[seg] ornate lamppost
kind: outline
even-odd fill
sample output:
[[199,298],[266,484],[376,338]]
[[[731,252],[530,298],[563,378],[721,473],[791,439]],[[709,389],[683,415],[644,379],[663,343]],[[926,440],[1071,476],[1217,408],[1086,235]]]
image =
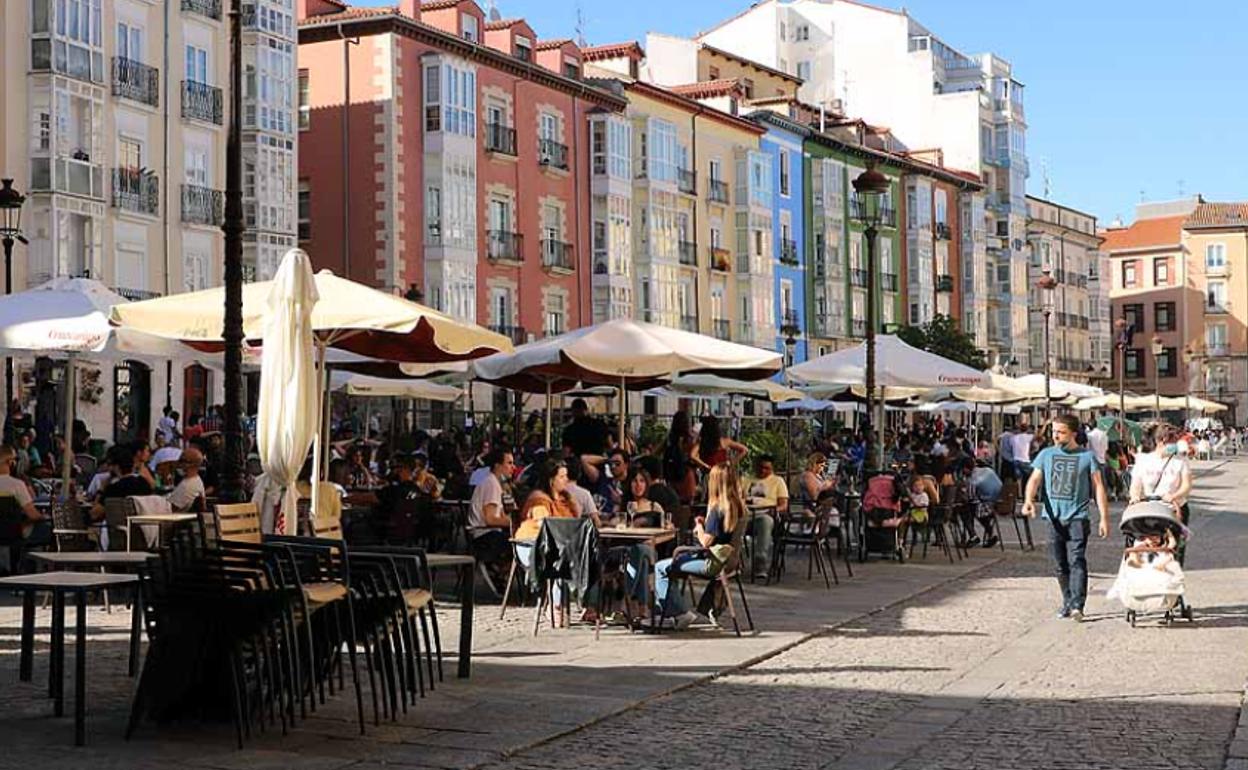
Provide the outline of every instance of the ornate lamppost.
[[[3,246],[5,269],[5,295],[11,294],[13,285],[12,264],[12,253],[15,242],[29,243],[23,235],[20,226],[22,209],[25,197],[14,188],[12,179],[6,178],[0,181],[0,242]],[[5,357],[5,379],[6,397],[4,409],[6,415],[14,397],[14,381],[13,362],[11,357]]]
[[[882,438],[880,426],[876,424],[874,411],[876,374],[876,362],[875,339],[877,324],[876,276],[878,268],[875,255],[878,230],[882,216],[880,198],[890,190],[890,183],[886,176],[870,166],[852,181],[857,199],[853,212],[856,219],[865,225],[864,234],[867,252],[866,290],[867,298],[865,383],[866,387],[867,410],[873,430]],[[868,442],[866,470],[877,470],[880,459],[879,453],[871,451],[872,442]]]
[[1051,399],[1051,367],[1050,344],[1050,323],[1053,307],[1053,291],[1058,283],[1052,275],[1050,268],[1046,267],[1042,275],[1036,282],[1036,286],[1040,289],[1043,319],[1043,366],[1046,415],[1050,421],[1053,416],[1053,409]]

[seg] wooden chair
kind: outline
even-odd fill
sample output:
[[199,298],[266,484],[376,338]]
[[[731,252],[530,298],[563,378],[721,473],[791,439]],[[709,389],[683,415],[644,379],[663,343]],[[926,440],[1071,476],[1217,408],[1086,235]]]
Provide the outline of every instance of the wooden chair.
[[222,541],[234,541],[258,544],[262,542],[262,536],[259,511],[257,505],[251,502],[235,504],[216,504],[215,509],[215,524],[214,528],[216,539]]
[[127,551],[131,550],[129,518],[137,513],[134,502],[129,498],[122,498],[115,497],[105,499],[103,503],[108,540],[108,551]]

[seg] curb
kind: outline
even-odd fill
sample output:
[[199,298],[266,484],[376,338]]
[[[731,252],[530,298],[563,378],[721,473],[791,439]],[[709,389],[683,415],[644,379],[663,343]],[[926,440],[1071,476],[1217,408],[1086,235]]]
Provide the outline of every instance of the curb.
[[[1014,557],[1009,553],[996,556],[964,573],[946,578],[926,586],[906,596],[871,610],[850,617],[818,630],[803,635],[778,647],[718,671],[649,695],[635,702],[603,714],[577,726],[501,752],[497,758],[468,767],[467,770],[480,770],[523,753],[575,734],[608,720],[645,706],[652,702],[748,669],[806,643],[829,634],[849,624],[881,614],[929,593],[961,580],[971,577]],[[1244,728],[1245,764],[1228,766],[1228,770],[1248,770],[1248,726],[1244,726],[1243,720],[1248,718],[1241,713],[1241,724]]]

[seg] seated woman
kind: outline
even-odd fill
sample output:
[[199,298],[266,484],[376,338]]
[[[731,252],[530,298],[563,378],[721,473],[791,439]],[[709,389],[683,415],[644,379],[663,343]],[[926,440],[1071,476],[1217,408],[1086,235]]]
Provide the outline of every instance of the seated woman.
[[806,508],[813,508],[819,503],[834,492],[836,484],[834,479],[824,478],[828,462],[826,456],[820,452],[814,452],[808,457],[805,469],[799,478],[798,485],[798,499]]
[[[544,461],[537,474],[535,487],[524,504],[521,514],[522,521],[513,538],[517,541],[515,553],[522,566],[528,569],[532,563],[534,546],[541,527],[541,520],[549,517],[558,518],[579,518],[579,511],[567,490],[568,472],[564,464],[553,459]],[[559,625],[564,625],[561,586],[555,580],[551,600],[560,612]]]
[[647,498],[653,479],[640,465],[633,465],[628,472],[624,487],[624,497],[626,505],[625,517],[627,526],[642,527],[661,527],[664,522],[664,509],[657,503]]
[[686,628],[698,618],[699,614],[710,616],[713,609],[713,592],[709,590],[703,594],[696,613],[689,610],[680,592],[670,592],[672,578],[678,573],[708,577],[718,574],[730,556],[733,533],[737,525],[746,515],[745,503],[736,471],[727,463],[714,466],[707,477],[707,516],[696,519],[694,535],[700,547],[687,550],[679,550],[675,557],[659,561],[655,566],[655,592],[657,602],[664,617],[674,617],[677,630]]

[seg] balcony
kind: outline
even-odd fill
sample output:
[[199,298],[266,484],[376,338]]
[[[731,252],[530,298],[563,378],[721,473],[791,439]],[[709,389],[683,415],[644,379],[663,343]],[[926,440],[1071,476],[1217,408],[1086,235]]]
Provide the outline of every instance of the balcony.
[[868,271],[860,268],[851,268],[850,273],[851,285],[858,288],[866,288],[868,281]]
[[798,255],[797,245],[796,241],[789,239],[782,239],[780,242],[780,252],[779,261],[783,264],[789,266],[797,266],[800,262]]
[[881,290],[887,292],[897,292],[899,283],[898,274],[886,273],[880,273]]
[[696,333],[698,330],[697,317],[693,315],[682,315],[680,318],[680,328],[685,331]]
[[708,196],[708,200],[715,203],[726,204],[730,202],[728,187],[724,181],[714,178],[709,179]]
[[823,314],[814,316],[814,323],[812,331],[812,336],[824,338],[833,337],[840,337],[844,335],[845,331],[844,317],[841,315]]
[[519,233],[497,230],[487,230],[487,259],[494,261],[523,262],[523,236]]
[[181,188],[181,220],[185,223],[219,227],[222,223],[223,191],[184,183]]
[[1210,357],[1226,357],[1231,355],[1230,345],[1225,344],[1211,344],[1207,346],[1207,355]]
[[575,269],[572,244],[556,240],[542,239],[541,243],[542,263],[543,268],[555,271],[573,272]]
[[678,169],[677,174],[678,189],[682,193],[690,195],[696,195],[696,172],[688,169]]
[[797,336],[802,333],[802,329],[798,313],[795,309],[785,309],[781,316],[781,323],[779,329],[780,334]]
[[158,69],[124,57],[112,57],[112,94],[126,99],[156,107],[159,103],[160,80]]
[[696,267],[697,263],[696,249],[696,244],[688,241],[680,241],[678,244],[678,251],[679,263],[683,265]]
[[492,324],[487,327],[494,332],[508,338],[513,344],[518,345],[524,344],[527,339],[527,332],[522,326],[505,324]]
[[194,13],[216,20],[220,20],[222,15],[222,7],[221,0],[181,0],[181,10]]
[[510,156],[517,157],[516,142],[516,132],[514,128],[498,124],[487,123],[485,127],[485,135],[484,139],[486,151]]
[[730,340],[730,321],[726,319],[715,318],[712,323],[714,337],[721,340]]
[[181,113],[183,118],[197,120],[218,125],[222,125],[223,111],[222,89],[194,81],[182,81],[181,104]]
[[1231,302],[1227,299],[1218,300],[1213,298],[1207,298],[1205,305],[1205,315],[1222,315],[1231,313]]
[[105,168],[91,163],[88,156],[81,152],[76,152],[73,157],[40,158],[36,157],[31,159],[31,171],[30,188],[32,192],[53,192],[64,193],[103,200],[105,196]]
[[866,335],[867,324],[865,319],[855,318],[851,320],[851,334],[855,337],[865,337]]
[[1205,269],[1206,276],[1213,277],[1224,277],[1229,275],[1229,265],[1224,262],[1221,264],[1206,264]]
[[711,270],[722,272],[729,272],[731,269],[731,252],[726,249],[718,247],[712,247],[709,249],[710,255]]
[[118,295],[130,301],[142,301],[157,298],[163,296],[161,292],[143,289],[135,289],[120,287],[113,287],[112,291]]
[[850,197],[850,217],[864,225],[874,223],[878,226],[896,228],[896,209],[883,203],[869,204],[862,198],[855,195]]
[[153,172],[141,169],[113,168],[112,173],[112,204],[115,208],[144,214],[155,215],[159,212],[160,193],[158,176]]
[[568,162],[568,146],[551,139],[540,138],[538,148],[538,162],[540,166],[567,171],[569,167]]
[[954,280],[953,276],[946,274],[941,274],[936,277],[936,291],[942,293],[951,293],[954,289]]
[[935,227],[935,236],[937,240],[951,240],[951,229],[947,223],[936,222]]

